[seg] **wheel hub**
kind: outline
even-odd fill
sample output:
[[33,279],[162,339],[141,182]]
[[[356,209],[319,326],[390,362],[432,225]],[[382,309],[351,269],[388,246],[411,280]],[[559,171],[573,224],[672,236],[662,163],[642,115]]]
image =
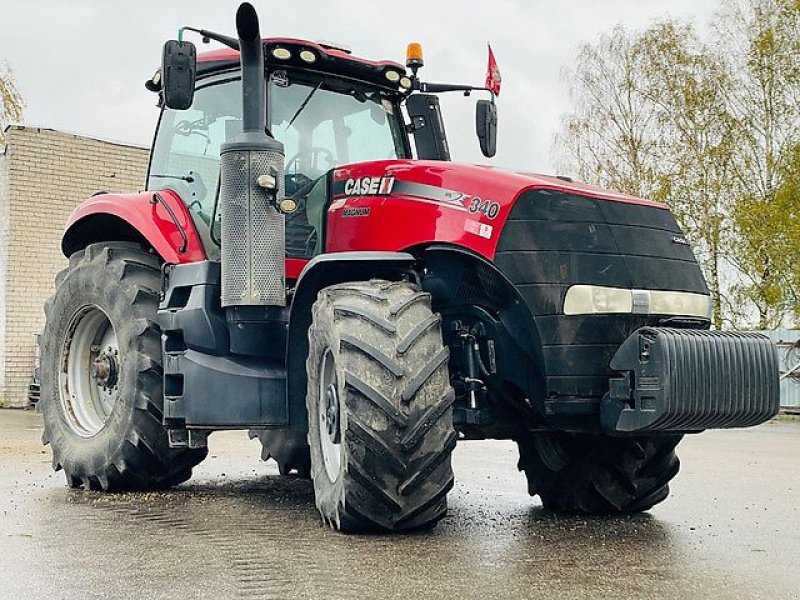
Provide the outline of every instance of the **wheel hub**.
[[338,479],[342,460],[342,439],[341,404],[338,389],[338,383],[334,356],[331,350],[327,349],[322,358],[319,371],[318,432],[319,445],[327,475],[332,484]]
[[90,373],[96,384],[104,388],[115,387],[117,382],[118,372],[117,360],[119,351],[113,350],[110,346],[94,359],[90,369]]
[[325,421],[327,428],[327,432],[331,440],[334,444],[339,443],[339,403],[338,392],[334,384],[330,384],[326,389],[325,394],[325,401],[326,405],[325,416]]

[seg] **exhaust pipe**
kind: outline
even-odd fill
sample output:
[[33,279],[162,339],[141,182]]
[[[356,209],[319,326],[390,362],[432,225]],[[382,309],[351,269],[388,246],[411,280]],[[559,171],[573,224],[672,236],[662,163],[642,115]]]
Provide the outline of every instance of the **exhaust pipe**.
[[222,307],[267,306],[286,306],[284,215],[277,209],[283,197],[284,151],[283,145],[266,133],[266,80],[264,70],[264,58],[257,13],[250,3],[242,3],[237,11],[236,24],[239,39],[242,80],[242,133],[222,144],[220,151],[220,186]]
[[243,128],[244,132],[253,131],[265,133],[266,121],[266,110],[264,60],[258,17],[254,7],[248,3],[242,3],[237,11],[236,18],[236,26],[239,39],[241,69],[242,74],[243,118]]

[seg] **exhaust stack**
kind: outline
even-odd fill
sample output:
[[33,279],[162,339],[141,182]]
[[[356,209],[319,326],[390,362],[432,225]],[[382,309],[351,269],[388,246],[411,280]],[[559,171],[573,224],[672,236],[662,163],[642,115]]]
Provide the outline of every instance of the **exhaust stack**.
[[220,150],[220,183],[222,306],[286,306],[284,216],[277,208],[283,197],[284,149],[282,144],[266,133],[266,109],[264,59],[257,13],[250,3],[242,3],[237,11],[236,24],[239,41],[242,78],[243,132],[223,144]]

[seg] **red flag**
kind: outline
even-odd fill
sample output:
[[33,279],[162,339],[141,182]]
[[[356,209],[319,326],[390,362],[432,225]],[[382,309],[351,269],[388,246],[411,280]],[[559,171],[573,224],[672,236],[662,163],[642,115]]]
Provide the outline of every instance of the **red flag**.
[[490,45],[488,43],[488,62],[486,79],[485,83],[485,87],[493,92],[495,96],[499,96],[501,83],[501,74],[494,55]]

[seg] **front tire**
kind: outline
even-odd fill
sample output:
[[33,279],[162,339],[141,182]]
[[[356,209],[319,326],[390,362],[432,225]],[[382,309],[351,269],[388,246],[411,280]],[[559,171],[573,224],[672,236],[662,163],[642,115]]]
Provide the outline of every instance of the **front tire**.
[[316,504],[325,522],[337,529],[350,532],[377,531],[404,531],[432,527],[446,514],[446,497],[453,484],[451,454],[457,439],[452,422],[453,389],[449,385],[447,348],[442,343],[439,317],[430,311],[430,296],[408,282],[373,281],[336,285],[322,290],[313,308],[313,321],[309,333],[310,351],[307,359],[309,432],[308,437]]
[[64,469],[69,486],[97,490],[136,490],[165,488],[190,478],[192,468],[206,456],[207,449],[171,449],[162,422],[162,357],[160,332],[155,322],[160,284],[159,260],[135,244],[101,243],[92,245],[70,257],[70,266],[56,277],[56,292],[44,307],[47,317],[42,339],[41,380],[41,405],[44,421],[43,443],[52,445],[54,470]]
[[663,500],[669,495],[669,482],[679,471],[679,462],[674,449],[683,436],[676,434],[666,434],[638,437],[614,437],[602,435],[576,435],[564,433],[533,434],[518,441],[520,454],[519,469],[525,471],[528,481],[529,494],[540,497],[544,508],[560,512],[599,515],[608,515],[646,511]]

